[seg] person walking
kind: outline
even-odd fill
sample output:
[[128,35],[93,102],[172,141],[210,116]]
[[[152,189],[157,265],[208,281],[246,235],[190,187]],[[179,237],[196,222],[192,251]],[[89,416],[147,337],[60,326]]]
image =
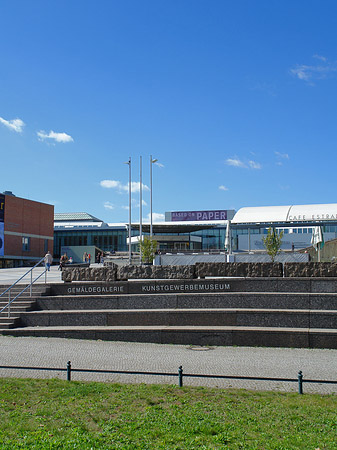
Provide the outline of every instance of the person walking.
[[48,251],[45,256],[44,259],[45,266],[47,271],[50,271],[50,267],[52,263],[53,259],[53,258],[50,252]]
[[62,271],[65,266],[65,265],[68,261],[68,258],[66,253],[61,256],[60,261],[59,270],[61,270]]

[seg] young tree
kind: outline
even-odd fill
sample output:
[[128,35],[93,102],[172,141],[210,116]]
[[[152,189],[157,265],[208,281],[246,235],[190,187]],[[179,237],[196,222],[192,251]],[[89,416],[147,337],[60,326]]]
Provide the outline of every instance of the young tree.
[[262,238],[264,247],[265,247],[268,254],[271,258],[272,262],[274,262],[275,258],[280,251],[282,242],[283,235],[283,231],[281,231],[279,235],[275,229],[270,227],[268,230],[267,236]]
[[142,261],[148,263],[152,263],[155,253],[157,249],[157,241],[152,239],[148,236],[144,236],[143,241],[139,243],[142,255]]

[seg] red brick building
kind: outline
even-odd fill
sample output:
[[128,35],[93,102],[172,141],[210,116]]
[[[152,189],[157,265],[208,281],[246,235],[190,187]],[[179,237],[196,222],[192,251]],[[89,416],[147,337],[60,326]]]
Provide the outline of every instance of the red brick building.
[[6,192],[0,195],[0,267],[9,267],[18,266],[36,261],[43,257],[48,250],[53,254],[54,214],[54,206],[47,204],[16,197],[10,192]]

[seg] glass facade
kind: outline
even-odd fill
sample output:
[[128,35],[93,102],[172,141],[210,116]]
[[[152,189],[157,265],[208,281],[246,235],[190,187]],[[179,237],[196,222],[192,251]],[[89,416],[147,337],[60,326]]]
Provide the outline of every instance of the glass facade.
[[[72,246],[94,246],[105,252],[128,252],[128,227],[120,224],[112,225],[101,223],[101,225],[88,223],[76,225],[65,223],[54,228],[54,257],[60,257],[61,247]],[[153,235],[158,243],[159,250],[168,251],[223,251],[225,247],[226,223],[210,225],[205,224],[205,228],[197,230],[201,224],[186,224],[186,229],[180,224],[177,229],[176,223],[166,223],[162,225],[153,225]],[[261,241],[263,236],[267,234],[269,226],[265,224],[232,224],[230,226],[231,241],[231,250],[236,251],[242,251],[251,250],[252,246]],[[286,223],[280,223],[275,226],[278,233],[284,232],[284,240],[290,245],[294,241],[303,246],[310,244],[310,240],[314,224],[302,223],[295,227],[293,223],[288,228]],[[326,239],[333,239],[337,237],[337,222],[321,223],[323,232],[327,234]],[[131,232],[131,236],[139,236],[138,224]],[[22,242],[24,252],[29,246],[29,242]],[[132,251],[138,251],[138,246],[135,241],[132,247]],[[149,228],[147,224],[147,230],[142,235],[148,235]],[[188,232],[181,232],[188,229]]]
[[197,231],[190,234],[193,236],[201,236],[202,240],[201,248],[204,250],[209,250],[214,249],[219,250],[223,250],[225,241],[226,227],[216,227],[216,228]]
[[[224,250],[224,245],[225,239],[226,227],[215,227],[211,229],[200,230],[187,233],[176,233],[172,232],[168,233],[159,233],[158,236],[178,236],[176,241],[159,242],[159,248],[162,250],[212,250],[210,249],[219,250]],[[188,239],[185,241],[179,240],[179,236],[186,236]],[[198,240],[193,240],[193,237],[198,237]],[[154,237],[156,240],[156,233],[154,233]]]
[[59,230],[55,229],[54,234],[54,253],[55,257],[60,257],[61,249],[62,246],[95,246],[104,252],[125,251],[125,253],[128,249],[126,241],[127,237],[127,232],[126,228],[122,228],[118,229],[114,228],[110,229],[83,229],[83,228],[75,230],[76,229],[68,230],[63,228]]

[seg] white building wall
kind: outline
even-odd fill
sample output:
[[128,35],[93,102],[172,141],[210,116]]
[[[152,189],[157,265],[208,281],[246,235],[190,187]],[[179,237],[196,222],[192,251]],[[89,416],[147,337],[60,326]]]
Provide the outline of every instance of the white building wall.
[[[299,234],[295,233],[291,233],[283,235],[281,250],[291,250],[294,243],[295,250],[298,249],[309,247],[311,246],[311,240],[312,234],[310,233]],[[267,236],[266,235],[250,234],[250,244],[248,241],[249,235],[238,235],[238,251],[244,251],[265,250],[262,239],[262,238]],[[327,241],[335,238],[336,234],[334,233],[324,233],[324,240]]]

